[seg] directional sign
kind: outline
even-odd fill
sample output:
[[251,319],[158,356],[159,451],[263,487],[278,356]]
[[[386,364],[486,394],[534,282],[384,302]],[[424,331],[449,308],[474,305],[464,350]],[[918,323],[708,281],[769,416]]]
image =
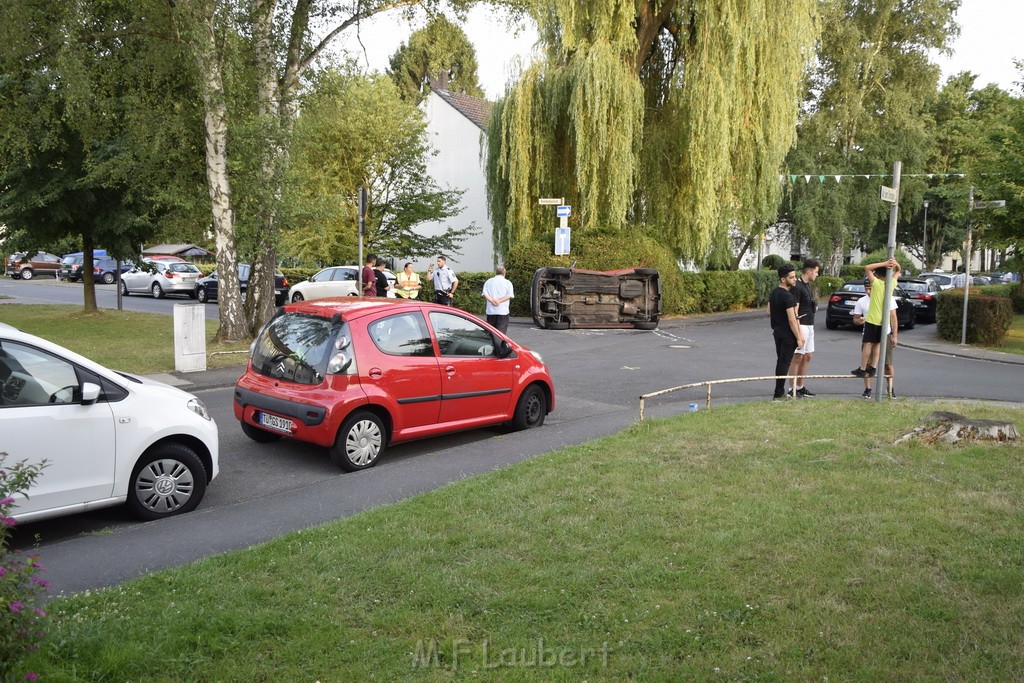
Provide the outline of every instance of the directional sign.
[[881,186],[881,200],[887,202],[892,203],[896,203],[898,199],[898,195],[896,189],[885,186]]
[[564,204],[564,198],[539,198],[539,205],[551,205],[556,206]]
[[559,205],[556,209],[556,217],[567,217],[571,216],[571,206],[567,205]]
[[979,201],[974,203],[973,209],[978,210],[988,209],[995,208],[1000,208],[1005,207],[1005,200],[995,200],[991,201]]

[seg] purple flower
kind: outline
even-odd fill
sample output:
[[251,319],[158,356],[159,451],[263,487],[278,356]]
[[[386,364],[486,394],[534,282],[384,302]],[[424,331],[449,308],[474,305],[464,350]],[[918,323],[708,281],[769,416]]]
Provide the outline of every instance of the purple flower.
[[7,506],[13,504],[16,500],[12,497],[8,496],[0,499],[0,506]]
[[11,527],[15,526],[16,522],[13,517],[8,517],[0,515],[0,525],[4,526]]
[[33,672],[29,672],[24,675],[24,680],[34,681],[38,680],[39,676],[37,673]]
[[12,601],[8,606],[11,612],[20,613],[24,607],[24,603],[20,601]]
[[46,615],[45,611],[37,607],[33,608],[36,614],[41,617],[45,617]]
[[6,577],[7,573],[7,568],[1,565],[0,566],[0,579],[2,579]]

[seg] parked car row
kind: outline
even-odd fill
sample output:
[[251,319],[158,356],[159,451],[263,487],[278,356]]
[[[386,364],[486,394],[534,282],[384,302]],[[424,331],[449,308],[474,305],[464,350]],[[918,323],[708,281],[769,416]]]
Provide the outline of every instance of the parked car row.
[[[349,266],[336,266],[325,268],[307,279],[292,286],[288,294],[288,301],[296,303],[311,299],[359,295],[359,282],[361,267],[350,264]],[[388,269],[382,269],[389,283],[388,298],[396,298],[394,287],[396,277],[393,272]]]
[[[860,329],[859,325],[854,325],[852,313],[855,305],[858,300],[866,295],[865,283],[863,279],[847,281],[841,288],[830,295],[827,306],[825,323],[827,329],[834,330],[840,327],[854,327]],[[899,285],[893,288],[893,295],[897,303],[897,320],[900,328],[913,329],[917,321],[917,307],[912,299]]]
[[[541,357],[467,312],[445,306],[410,300],[339,298],[286,305],[258,334],[246,369],[234,391],[234,413],[244,434],[258,443],[269,444],[285,437],[327,448],[334,464],[349,472],[374,466],[390,444],[502,423],[521,429],[540,427],[556,403],[552,379]],[[60,346],[0,322],[0,448],[13,462],[46,460],[46,467],[26,496],[16,496],[12,515],[22,523],[123,504],[141,519],[158,519],[194,510],[219,472],[219,431],[205,405],[197,397],[161,383],[108,369]],[[76,447],[40,451],[39,434]],[[165,278],[168,272],[187,274],[174,260],[150,275]]]

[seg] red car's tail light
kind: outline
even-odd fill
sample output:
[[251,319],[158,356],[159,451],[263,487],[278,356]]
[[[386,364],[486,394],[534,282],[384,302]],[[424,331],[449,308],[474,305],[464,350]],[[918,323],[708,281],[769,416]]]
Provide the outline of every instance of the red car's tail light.
[[843,298],[839,295],[833,294],[829,299],[830,304],[831,303],[836,303],[842,301]]

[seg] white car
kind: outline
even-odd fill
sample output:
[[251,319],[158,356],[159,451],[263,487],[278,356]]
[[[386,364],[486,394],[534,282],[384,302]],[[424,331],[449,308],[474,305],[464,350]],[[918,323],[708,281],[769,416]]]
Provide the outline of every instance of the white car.
[[292,286],[289,291],[288,300],[293,303],[311,299],[342,296],[358,296],[358,285],[360,266],[336,266],[323,269],[308,279]]
[[183,294],[191,298],[196,298],[196,281],[203,275],[198,267],[191,263],[181,260],[153,259],[145,258],[131,270],[121,275],[121,293],[126,296],[131,293],[149,293],[155,298],[161,298],[167,294]]
[[0,451],[7,454],[6,463],[47,461],[42,473],[26,495],[17,495],[12,514],[20,524],[99,508],[124,504],[141,519],[156,519],[190,511],[200,503],[209,482],[217,476],[219,451],[218,428],[203,403],[197,397],[162,383],[112,371],[60,346],[0,322]]

